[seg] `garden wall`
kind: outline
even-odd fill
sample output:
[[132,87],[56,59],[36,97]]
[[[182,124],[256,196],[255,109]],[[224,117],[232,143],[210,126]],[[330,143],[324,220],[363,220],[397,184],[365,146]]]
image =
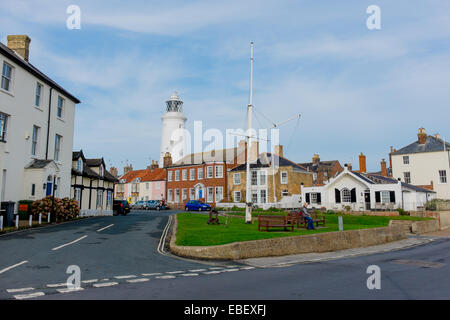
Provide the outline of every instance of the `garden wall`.
[[300,236],[285,237],[269,239],[240,242],[216,246],[201,246],[193,247],[176,245],[177,219],[175,215],[175,221],[170,242],[170,249],[172,253],[183,257],[218,260],[234,260],[261,257],[278,256],[317,252],[328,252],[383,244],[389,242],[401,240],[406,238],[406,234],[401,226],[396,226],[356,230],[323,233]]

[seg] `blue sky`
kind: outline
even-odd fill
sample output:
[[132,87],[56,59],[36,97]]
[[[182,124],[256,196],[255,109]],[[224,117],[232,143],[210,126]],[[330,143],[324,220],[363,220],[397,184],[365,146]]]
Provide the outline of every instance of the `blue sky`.
[[[161,119],[166,99],[176,90],[184,102],[184,113],[188,117],[187,128],[192,129],[195,120],[202,120],[205,128],[244,128],[249,92],[249,42],[255,42],[254,89],[254,105],[259,122],[254,118],[255,127],[270,127],[262,115],[278,123],[298,113],[303,114],[300,122],[293,121],[281,128],[280,139],[288,159],[299,162],[310,161],[315,152],[324,160],[339,160],[343,163],[351,162],[357,169],[359,152],[366,153],[369,170],[379,170],[381,158],[387,158],[390,146],[399,148],[415,141],[418,127],[425,127],[429,134],[440,133],[442,137],[450,137],[449,117],[450,33],[450,2],[445,0],[403,1],[348,0],[342,1],[142,1],[50,1],[0,0],[0,40],[5,44],[7,34],[27,34],[31,37],[30,61],[82,101],[76,111],[74,150],[82,148],[87,157],[104,157],[107,163],[122,168],[127,160],[136,168],[142,168],[159,158]],[[81,8],[81,30],[66,29],[67,7],[73,3]],[[381,30],[368,30],[366,8],[374,3],[381,8]]]

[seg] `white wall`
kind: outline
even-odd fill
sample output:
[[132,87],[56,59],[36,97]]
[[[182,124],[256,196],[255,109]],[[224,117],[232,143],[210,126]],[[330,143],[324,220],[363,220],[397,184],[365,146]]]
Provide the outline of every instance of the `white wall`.
[[[14,67],[13,76],[13,88],[11,93],[0,90],[0,111],[8,115],[6,143],[0,143],[0,178],[1,180],[3,168],[7,170],[5,199],[1,201],[17,201],[30,198],[27,191],[33,182],[37,184],[37,189],[41,189],[46,177],[39,181],[25,181],[24,172],[24,167],[32,161],[31,148],[33,125],[40,126],[36,158],[45,160],[47,133],[47,126],[49,107],[50,87],[4,56],[0,54],[0,66],[3,66],[3,60]],[[63,136],[61,154],[61,160],[58,164],[60,170],[59,175],[61,179],[60,190],[60,197],[68,197],[70,193],[70,186],[74,127],[75,103],[57,91],[52,90],[51,121],[49,137],[48,159],[54,159],[55,133]],[[64,98],[65,102],[63,119],[57,119],[56,112],[58,95]],[[35,107],[35,94],[37,81],[43,85],[41,104],[40,108]]]

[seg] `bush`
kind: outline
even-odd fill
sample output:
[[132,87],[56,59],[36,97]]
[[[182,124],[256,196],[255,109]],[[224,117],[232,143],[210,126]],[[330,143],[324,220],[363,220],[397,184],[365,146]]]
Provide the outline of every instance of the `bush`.
[[328,210],[327,209],[326,214],[334,214],[336,213],[332,210]]
[[48,212],[51,212],[51,221],[63,221],[73,219],[79,216],[80,212],[77,201],[72,199],[67,198],[61,199],[57,198],[53,198],[53,196],[48,196],[42,199],[34,201],[31,207],[32,215],[33,213],[33,219],[38,219],[40,213],[43,220],[47,219]]
[[401,208],[398,208],[397,210],[399,214],[399,215],[404,216],[410,216],[410,213]]
[[437,203],[436,198],[435,200],[429,201],[427,202],[426,206],[426,210],[431,211],[436,211],[437,209]]

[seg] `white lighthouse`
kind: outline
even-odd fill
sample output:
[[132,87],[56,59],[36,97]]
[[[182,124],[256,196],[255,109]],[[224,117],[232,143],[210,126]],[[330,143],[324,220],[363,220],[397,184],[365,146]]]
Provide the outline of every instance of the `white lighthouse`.
[[174,163],[186,155],[186,138],[184,133],[185,125],[187,118],[183,115],[182,110],[183,102],[175,91],[170,98],[166,102],[166,114],[162,116],[162,131],[161,138],[160,161],[160,167],[163,167],[164,161],[164,156],[168,151],[171,155]]

